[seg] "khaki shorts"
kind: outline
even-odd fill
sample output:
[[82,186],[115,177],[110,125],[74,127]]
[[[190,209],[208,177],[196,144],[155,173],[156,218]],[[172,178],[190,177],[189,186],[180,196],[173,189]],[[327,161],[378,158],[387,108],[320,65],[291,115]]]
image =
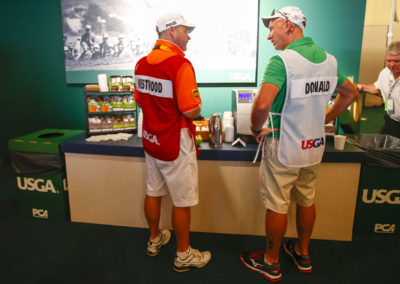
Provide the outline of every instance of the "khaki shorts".
[[146,183],[146,194],[149,196],[157,197],[166,195],[169,191],[173,203],[175,207],[189,207],[198,204],[198,173],[196,151],[193,139],[190,138],[187,128],[181,128],[180,147],[180,152],[177,158],[173,161],[165,161],[159,160],[145,153],[147,174]]
[[319,168],[319,164],[313,166],[301,168],[289,168],[280,163],[277,155],[279,143],[279,139],[272,140],[274,139],[267,137],[263,147],[263,154],[260,167],[260,188],[262,200],[266,208],[281,214],[287,214],[291,200],[292,200],[301,206],[307,207],[314,204],[315,190],[314,186],[317,179]]

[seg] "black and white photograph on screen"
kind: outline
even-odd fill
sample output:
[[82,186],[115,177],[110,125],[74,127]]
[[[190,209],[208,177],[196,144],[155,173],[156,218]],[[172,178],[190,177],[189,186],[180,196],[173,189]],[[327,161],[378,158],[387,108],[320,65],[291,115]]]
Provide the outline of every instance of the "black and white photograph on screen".
[[[124,70],[132,70],[139,59],[149,53],[157,38],[155,27],[158,18],[167,13],[174,12],[182,14],[188,22],[194,23],[196,27],[191,34],[186,55],[192,62],[196,72],[197,82],[202,83],[222,83],[255,82],[257,57],[258,9],[258,0],[249,0],[244,6],[242,0],[204,0],[200,1],[194,0],[92,0],[61,0],[65,62],[67,83],[90,83],[85,81],[88,75],[100,71],[110,72]],[[223,13],[227,4],[231,7],[238,6],[227,13]]]
[[96,1],[84,0],[62,0],[63,37],[64,43],[64,50],[66,71],[79,70],[123,70],[132,68],[139,57],[142,57],[149,50],[151,42],[147,41],[136,32],[139,26],[131,26],[132,22],[129,18],[129,14],[124,15],[123,11],[129,11],[131,8],[128,1],[116,0],[100,0]]

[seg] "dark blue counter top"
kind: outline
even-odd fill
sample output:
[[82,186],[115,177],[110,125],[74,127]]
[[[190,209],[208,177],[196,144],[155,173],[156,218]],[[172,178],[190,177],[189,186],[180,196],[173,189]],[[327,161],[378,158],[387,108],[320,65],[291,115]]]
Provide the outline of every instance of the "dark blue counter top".
[[[65,153],[95,154],[102,155],[128,156],[135,157],[144,157],[141,138],[134,134],[132,138],[127,141],[118,141],[114,142],[110,141],[102,142],[85,142],[87,135],[83,133],[61,143],[61,151]],[[199,147],[200,153],[198,160],[243,161],[253,161],[257,148],[257,144],[248,144],[245,148],[241,146],[236,146],[232,147],[230,143],[223,143],[223,147],[215,149],[210,148],[208,142],[202,142]],[[334,149],[333,140],[328,137],[322,162],[335,163],[362,163],[365,157],[365,151],[346,142],[344,151],[338,151]],[[258,159],[260,161],[261,152]]]

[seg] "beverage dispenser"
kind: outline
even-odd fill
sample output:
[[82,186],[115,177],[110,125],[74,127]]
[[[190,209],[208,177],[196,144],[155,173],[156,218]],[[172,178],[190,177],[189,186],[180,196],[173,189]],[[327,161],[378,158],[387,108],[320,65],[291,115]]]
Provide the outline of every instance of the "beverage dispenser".
[[240,135],[251,136],[250,123],[250,115],[253,101],[257,90],[249,89],[232,89],[232,110],[234,119],[234,123],[235,131],[236,135]]

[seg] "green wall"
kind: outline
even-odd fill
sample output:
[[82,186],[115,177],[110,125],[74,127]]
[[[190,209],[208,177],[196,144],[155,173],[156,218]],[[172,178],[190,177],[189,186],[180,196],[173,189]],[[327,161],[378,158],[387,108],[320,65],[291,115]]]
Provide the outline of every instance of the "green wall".
[[[62,36],[61,0],[42,0],[38,1],[26,0],[5,0],[0,3],[1,16],[0,21],[0,59],[2,71],[1,80],[1,97],[2,103],[1,117],[0,162],[9,162],[7,140],[43,129],[84,129],[85,125],[83,95],[83,85],[66,85]],[[279,8],[289,5],[296,5],[302,8],[307,18],[306,36],[312,36],[314,40],[337,58],[341,71],[348,75],[353,75],[358,79],[365,8],[365,0],[327,0],[323,1],[309,0],[286,1],[282,0],[260,0],[260,16],[269,15],[273,8]],[[231,109],[231,87],[201,87],[200,92],[203,102],[203,116],[209,116],[215,112],[221,112]],[[268,58],[277,53],[267,39],[267,30],[259,20],[258,84],[260,81]],[[149,33],[154,30],[149,28]]]

